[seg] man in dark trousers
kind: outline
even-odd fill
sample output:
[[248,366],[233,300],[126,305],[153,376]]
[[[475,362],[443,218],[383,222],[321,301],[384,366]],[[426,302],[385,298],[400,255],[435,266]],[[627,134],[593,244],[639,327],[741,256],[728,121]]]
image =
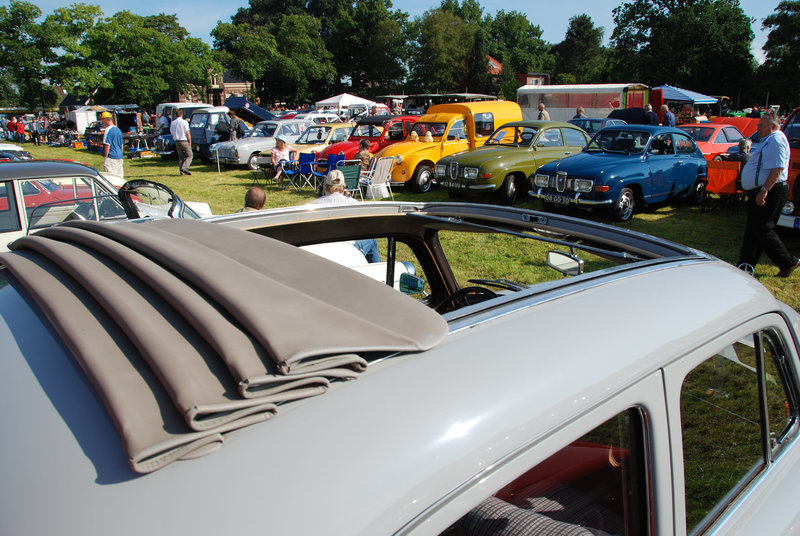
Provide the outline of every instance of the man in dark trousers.
[[786,136],[780,129],[779,119],[774,114],[766,114],[759,119],[758,130],[761,141],[753,147],[751,155],[741,172],[742,188],[748,193],[747,210],[747,219],[739,261],[739,267],[752,273],[763,251],[779,269],[776,277],[787,278],[800,266],[800,260],[791,254],[775,231],[775,227],[780,216],[781,208],[787,203],[789,190],[787,181],[790,149]]

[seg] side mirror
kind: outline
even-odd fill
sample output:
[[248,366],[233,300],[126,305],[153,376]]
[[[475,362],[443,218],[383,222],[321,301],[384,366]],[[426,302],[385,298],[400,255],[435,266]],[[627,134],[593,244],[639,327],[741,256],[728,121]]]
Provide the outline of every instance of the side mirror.
[[425,287],[425,280],[415,275],[408,273],[402,273],[399,281],[400,291],[405,294],[418,294],[423,292]]
[[132,219],[144,217],[164,217],[197,219],[197,215],[193,210],[185,205],[183,201],[166,186],[152,181],[138,179],[126,182],[120,189],[118,195],[128,218]]
[[577,256],[558,251],[550,250],[547,254],[547,265],[565,275],[574,276],[582,274],[584,269],[584,261]]

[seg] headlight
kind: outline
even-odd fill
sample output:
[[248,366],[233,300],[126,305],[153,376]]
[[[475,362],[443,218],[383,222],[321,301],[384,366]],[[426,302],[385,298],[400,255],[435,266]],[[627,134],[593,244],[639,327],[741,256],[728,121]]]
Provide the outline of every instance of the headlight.
[[464,178],[469,180],[473,180],[477,178],[478,172],[478,168],[466,167],[464,169]]
[[436,176],[445,176],[446,174],[446,170],[447,166],[443,164],[436,164],[434,172]]
[[782,207],[781,212],[785,215],[790,215],[794,212],[795,206],[793,202],[794,201],[789,201]]
[[593,185],[593,181],[589,179],[574,179],[574,190],[578,192],[591,192]]
[[534,177],[533,182],[535,186],[545,188],[549,186],[549,179],[550,179],[549,175],[535,174]]
[[239,154],[238,153],[238,149],[235,145],[232,149],[233,156],[234,158],[238,158]]
[[396,165],[400,165],[402,162],[402,157],[399,153],[396,157]]

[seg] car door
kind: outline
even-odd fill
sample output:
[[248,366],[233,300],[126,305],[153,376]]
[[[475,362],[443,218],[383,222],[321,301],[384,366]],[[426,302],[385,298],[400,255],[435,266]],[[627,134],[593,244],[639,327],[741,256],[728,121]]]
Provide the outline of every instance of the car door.
[[[556,126],[554,127],[540,129],[533,143],[533,155],[536,160],[537,167],[549,162],[562,158],[566,150],[565,145],[564,136],[560,128]],[[582,149],[578,148],[575,152],[579,152]]]
[[[675,192],[679,192],[688,193],[692,188],[700,175],[700,171],[701,159],[698,155],[699,151],[694,141],[691,137],[685,134],[672,132],[673,140],[678,164],[675,170]],[[701,164],[705,165],[704,157]]]
[[771,314],[747,322],[710,342],[665,369],[670,435],[674,463],[676,534],[786,534],[800,521],[796,501],[797,482],[800,478],[800,445],[798,441],[798,365],[797,348],[782,316]]
[[647,202],[662,201],[674,195],[677,187],[677,177],[680,173],[679,169],[681,165],[670,133],[661,133],[652,138],[646,157],[650,175],[651,191]]

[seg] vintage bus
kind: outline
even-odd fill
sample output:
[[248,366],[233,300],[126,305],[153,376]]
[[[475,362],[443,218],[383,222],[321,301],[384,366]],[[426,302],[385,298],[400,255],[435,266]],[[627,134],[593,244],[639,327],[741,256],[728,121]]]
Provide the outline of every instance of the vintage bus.
[[517,101],[521,108],[525,120],[538,120],[538,105],[543,102],[550,115],[550,119],[556,121],[565,121],[574,117],[577,106],[582,106],[587,117],[594,118],[607,117],[612,110],[622,108],[642,107],[649,102],[650,88],[646,85],[634,83],[624,84],[591,84],[569,85],[525,85],[517,89]]

